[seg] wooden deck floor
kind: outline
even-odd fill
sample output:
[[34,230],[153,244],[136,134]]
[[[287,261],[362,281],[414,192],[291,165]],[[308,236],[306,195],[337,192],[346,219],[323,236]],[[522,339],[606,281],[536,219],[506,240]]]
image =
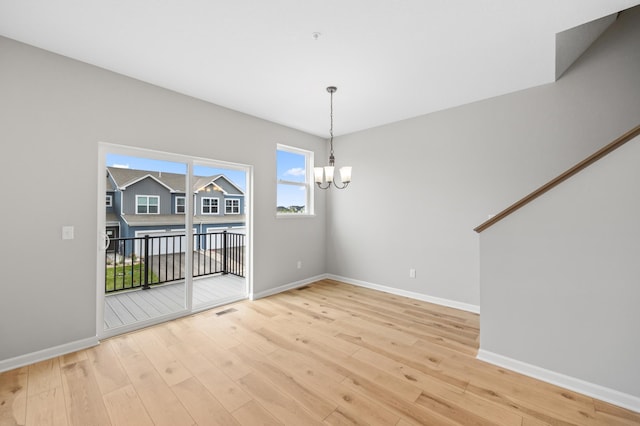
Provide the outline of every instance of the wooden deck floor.
[[[185,284],[181,282],[143,290],[112,294],[105,296],[104,325],[106,330],[144,321],[180,311],[185,308]],[[246,297],[246,279],[232,275],[218,275],[194,280],[193,297],[193,307],[220,305],[232,302]]]

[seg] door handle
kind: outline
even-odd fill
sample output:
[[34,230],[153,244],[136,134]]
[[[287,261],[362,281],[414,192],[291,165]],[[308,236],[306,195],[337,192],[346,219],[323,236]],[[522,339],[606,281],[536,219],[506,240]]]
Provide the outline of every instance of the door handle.
[[104,244],[103,249],[106,250],[107,250],[109,246],[111,241],[109,236],[108,236],[106,232],[102,232],[103,240],[104,240]]

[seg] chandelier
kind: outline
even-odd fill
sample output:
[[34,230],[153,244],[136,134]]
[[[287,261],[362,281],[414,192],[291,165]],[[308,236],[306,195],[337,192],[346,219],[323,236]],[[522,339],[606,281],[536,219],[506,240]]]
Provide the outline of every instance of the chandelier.
[[345,189],[351,181],[351,177],[352,167],[348,166],[341,167],[339,170],[340,178],[342,185],[340,186],[336,183],[334,179],[335,161],[333,145],[333,95],[337,90],[337,88],[333,86],[329,86],[326,90],[330,93],[330,148],[329,165],[322,167],[314,167],[315,182],[320,189],[328,189],[333,184],[337,189]]

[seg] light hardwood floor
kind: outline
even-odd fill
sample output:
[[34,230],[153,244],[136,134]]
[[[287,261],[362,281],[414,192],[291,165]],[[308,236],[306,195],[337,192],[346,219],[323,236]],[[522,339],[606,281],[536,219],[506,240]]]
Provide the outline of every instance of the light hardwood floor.
[[290,425],[301,426],[321,424],[422,425],[623,425],[640,424],[639,414],[475,360],[479,337],[478,315],[327,280],[257,301],[244,301],[103,341],[99,346],[0,374],[0,425],[209,425]]

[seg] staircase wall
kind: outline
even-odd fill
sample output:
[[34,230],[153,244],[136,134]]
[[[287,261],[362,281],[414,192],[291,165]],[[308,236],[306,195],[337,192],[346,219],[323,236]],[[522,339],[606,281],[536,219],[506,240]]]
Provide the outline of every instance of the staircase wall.
[[480,233],[480,298],[482,308],[480,358],[640,411],[640,137],[637,137],[521,209]]

